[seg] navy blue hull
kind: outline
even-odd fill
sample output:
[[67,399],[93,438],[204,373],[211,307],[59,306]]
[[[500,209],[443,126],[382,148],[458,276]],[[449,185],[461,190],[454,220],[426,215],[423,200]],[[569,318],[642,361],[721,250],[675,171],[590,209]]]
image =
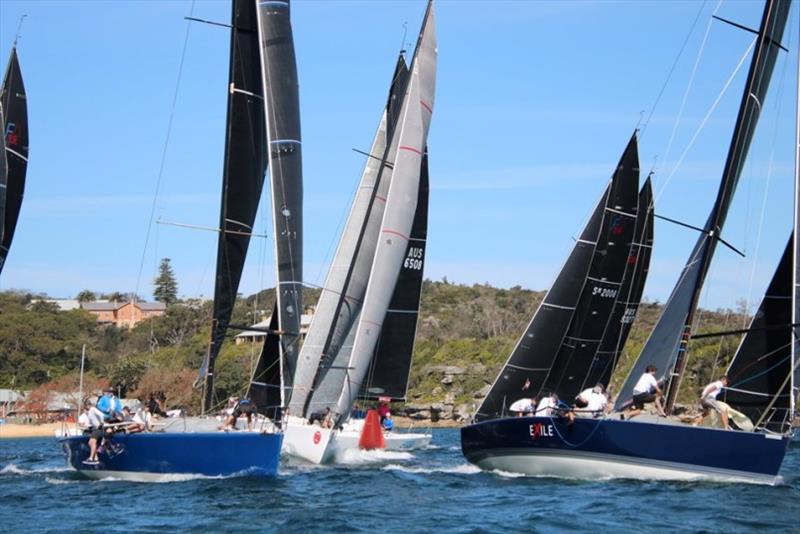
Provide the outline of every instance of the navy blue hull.
[[265,434],[249,432],[214,432],[210,433],[160,433],[116,434],[111,441],[112,445],[98,454],[100,465],[88,465],[83,463],[89,456],[88,436],[76,436],[60,439],[68,461],[71,466],[89,476],[111,474],[133,478],[145,478],[149,475],[186,474],[211,476],[232,475],[275,476],[278,470],[283,434]]
[[[468,461],[482,467],[517,466],[523,472],[560,476],[560,472],[549,472],[541,465],[556,458],[557,469],[572,472],[571,464],[575,465],[575,472],[606,473],[636,476],[636,472],[675,474],[674,478],[689,478],[693,474],[701,477],[749,479],[761,482],[772,482],[777,476],[790,438],[749,432],[729,431],[684,425],[607,419],[578,419],[570,426],[565,418],[525,417],[490,420],[463,427],[461,431],[462,452]],[[612,466],[605,471],[597,466]]]

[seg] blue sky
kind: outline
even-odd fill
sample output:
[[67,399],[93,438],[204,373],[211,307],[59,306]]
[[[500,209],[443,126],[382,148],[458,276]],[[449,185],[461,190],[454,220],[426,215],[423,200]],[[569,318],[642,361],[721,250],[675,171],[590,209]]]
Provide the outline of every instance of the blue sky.
[[[754,39],[752,35],[719,22],[712,23],[682,115],[680,107],[712,13],[755,28],[759,24],[762,2],[653,1],[643,2],[440,1],[436,5],[439,58],[436,103],[429,141],[432,185],[426,277],[546,290],[550,285],[638,122],[653,112],[639,144],[644,177],[655,161],[656,212],[702,226],[714,198],[749,62],[745,61],[688,151],[686,147]],[[230,7],[226,1],[92,2],[3,0],[0,4],[0,58],[7,59],[21,13],[27,14],[18,48],[29,100],[31,148],[26,195],[14,244],[0,282],[0,289],[20,288],[66,298],[83,289],[133,291],[149,298],[158,258],[171,257],[183,296],[212,295],[216,234],[154,224],[146,251],[145,240],[187,29],[186,15],[227,23]],[[406,22],[406,43],[413,46],[425,7],[424,1],[333,2],[296,0],[292,9],[300,81],[304,160],[305,280],[321,284],[364,162],[351,148],[367,149],[377,125]],[[784,41],[792,50],[780,58],[752,150],[725,231],[725,238],[748,254],[745,260],[720,247],[702,306],[733,306],[741,298],[759,299],[784,246],[791,224],[798,15],[795,7]],[[225,28],[191,23],[154,218],[211,227],[217,223],[223,147],[229,35]],[[658,221],[650,277],[644,295],[665,301],[697,235],[691,231]],[[273,284],[272,243],[261,238],[253,243],[240,290],[248,294]],[[703,10],[667,86],[665,81],[697,14]],[[267,234],[272,227],[263,209],[257,227]]]

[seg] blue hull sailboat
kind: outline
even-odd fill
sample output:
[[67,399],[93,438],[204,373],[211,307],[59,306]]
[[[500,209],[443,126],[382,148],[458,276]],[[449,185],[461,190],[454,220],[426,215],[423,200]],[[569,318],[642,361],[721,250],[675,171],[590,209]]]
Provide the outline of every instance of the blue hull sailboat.
[[[622,306],[614,306],[610,317],[596,301],[586,306],[580,287],[602,295],[604,291],[594,291],[597,267],[580,247],[599,247],[596,230],[589,239],[581,239],[475,415],[475,422],[461,430],[462,451],[467,460],[485,469],[499,469],[527,474],[590,479],[614,477],[679,480],[710,479],[772,484],[779,480],[779,471],[792,435],[791,423],[796,414],[797,362],[797,281],[798,253],[795,240],[791,238],[759,310],[748,329],[700,336],[746,334],[727,371],[732,383],[720,400],[745,419],[736,431],[696,426],[668,417],[642,415],[626,421],[622,413],[574,413],[567,407],[528,417],[507,417],[507,406],[522,397],[553,393],[570,402],[581,389],[608,382],[629,329],[621,328],[620,317],[630,323],[639,299],[647,268],[632,269],[639,282],[626,286],[627,273],[614,296]],[[617,397],[614,408],[620,412],[632,404],[634,386],[647,368],[656,367],[667,398],[666,411],[671,412],[686,365],[699,296],[717,244],[723,241],[722,230],[756,126],[779,51],[790,8],[790,0],[767,0],[739,112],[717,197],[708,220],[655,327]],[[635,246],[649,247],[653,231],[639,232],[653,222],[638,225],[630,251],[634,266],[643,258]],[[641,193],[637,221],[652,212],[652,201],[643,202]],[[612,318],[603,329],[590,326],[604,316]],[[633,312],[617,312],[631,304]],[[793,236],[797,234],[798,221],[796,216]],[[622,290],[638,287],[639,293]],[[795,177],[796,195],[800,178]],[[588,332],[600,335],[575,335]]]
[[284,437],[282,407],[286,405],[284,376],[291,377],[298,353],[302,270],[302,183],[298,86],[289,1],[232,0],[230,67],[224,167],[211,338],[200,376],[203,386],[203,414],[211,412],[218,403],[214,395],[214,364],[228,330],[266,174],[269,170],[272,214],[276,255],[276,303],[263,352],[250,386],[250,397],[259,412],[256,430],[217,431],[219,422],[214,419],[188,419],[161,432],[117,433],[105,440],[97,462],[85,462],[89,455],[88,436],[72,436],[61,440],[70,465],[91,478],[110,476],[147,481],[166,475],[230,476],[235,475],[276,476]]

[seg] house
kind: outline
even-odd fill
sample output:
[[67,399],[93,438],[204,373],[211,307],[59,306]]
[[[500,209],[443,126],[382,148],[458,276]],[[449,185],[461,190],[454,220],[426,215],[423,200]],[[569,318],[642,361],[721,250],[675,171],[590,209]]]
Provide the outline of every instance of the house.
[[24,401],[25,399],[24,393],[9,389],[0,389],[0,417],[5,418],[11,413],[15,411],[18,405]]
[[120,328],[132,328],[141,321],[164,315],[166,308],[166,304],[159,302],[152,302],[154,303],[135,301],[127,302],[85,302],[81,304],[81,308],[96,316],[98,323],[103,325],[113,324]]
[[[247,343],[263,343],[266,337],[266,333],[260,330],[247,330],[236,335],[234,339],[236,345]],[[301,315],[300,333],[303,340],[307,333],[313,317],[313,310],[306,310],[310,313],[305,313]],[[264,329],[268,329],[271,319],[271,315],[266,319],[250,326],[253,328]]]

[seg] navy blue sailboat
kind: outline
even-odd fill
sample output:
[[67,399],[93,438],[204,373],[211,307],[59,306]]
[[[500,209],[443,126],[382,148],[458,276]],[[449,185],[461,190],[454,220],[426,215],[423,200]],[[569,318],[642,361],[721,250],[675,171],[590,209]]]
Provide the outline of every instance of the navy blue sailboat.
[[86,436],[69,437],[62,440],[69,463],[84,474],[94,478],[110,476],[140,480],[151,480],[165,475],[184,474],[215,476],[240,475],[273,476],[277,473],[283,438],[280,407],[285,403],[283,377],[296,359],[301,304],[299,282],[302,278],[302,184],[300,160],[300,130],[297,75],[288,1],[234,0],[232,8],[230,67],[224,169],[211,340],[201,372],[204,414],[214,407],[214,362],[228,329],[267,169],[270,173],[278,287],[271,327],[250,391],[260,413],[268,416],[255,431],[220,432],[214,419],[194,420],[174,431],[116,434],[99,457],[99,464],[87,464],[89,449]]
[[[791,259],[785,255],[760,310],[728,371],[742,384],[742,390],[730,392],[730,404],[749,413],[756,421],[753,431],[734,431],[692,426],[670,420],[642,416],[627,422],[618,417],[577,418],[573,423],[558,417],[507,417],[486,408],[486,401],[476,416],[477,422],[462,429],[462,451],[467,459],[483,468],[506,470],[531,474],[584,478],[623,477],[655,479],[689,479],[706,478],[765,483],[775,483],[791,434],[790,423],[796,411],[791,385],[796,383],[797,364],[795,357],[796,336],[792,328],[797,300],[796,287],[791,297],[792,314],[771,304],[773,293],[792,284],[783,278],[793,275],[797,266],[797,250],[791,246]],[[686,364],[687,348],[700,291],[722,229],[761,110],[779,49],[790,7],[789,0],[767,0],[718,196],[709,219],[655,328],[616,399],[615,409],[620,410],[630,403],[633,387],[647,365],[654,365],[663,373],[670,411]],[[758,377],[755,387],[749,387],[747,377]],[[791,260],[794,269],[782,265]]]

